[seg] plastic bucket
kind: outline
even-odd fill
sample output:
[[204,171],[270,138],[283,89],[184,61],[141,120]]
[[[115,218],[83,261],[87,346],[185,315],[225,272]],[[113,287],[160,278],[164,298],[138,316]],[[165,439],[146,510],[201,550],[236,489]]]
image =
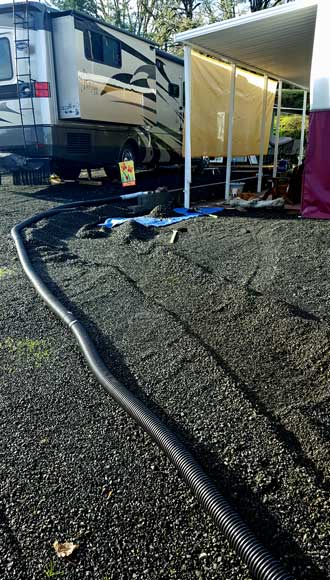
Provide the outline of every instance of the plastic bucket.
[[233,198],[238,197],[243,191],[245,184],[244,182],[231,182],[230,185],[230,197]]

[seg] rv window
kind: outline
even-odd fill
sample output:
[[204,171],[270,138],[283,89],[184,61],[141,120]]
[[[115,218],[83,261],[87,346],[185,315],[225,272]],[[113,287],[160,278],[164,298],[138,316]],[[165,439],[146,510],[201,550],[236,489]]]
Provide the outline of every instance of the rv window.
[[90,33],[91,39],[91,55],[93,60],[97,61],[104,62],[103,40],[103,39],[102,35],[92,32]]
[[177,98],[179,97],[180,90],[179,92],[179,86],[175,84],[171,83],[169,83],[168,88],[169,96]]
[[104,62],[109,65],[114,67],[121,68],[121,51],[120,42],[113,38],[106,36],[103,37],[104,57]]
[[6,38],[0,38],[0,81],[10,80],[12,78],[13,74],[11,55],[9,40]]
[[90,31],[84,31],[84,39],[85,55],[87,59],[118,68],[121,68],[121,49],[120,42],[113,38]]

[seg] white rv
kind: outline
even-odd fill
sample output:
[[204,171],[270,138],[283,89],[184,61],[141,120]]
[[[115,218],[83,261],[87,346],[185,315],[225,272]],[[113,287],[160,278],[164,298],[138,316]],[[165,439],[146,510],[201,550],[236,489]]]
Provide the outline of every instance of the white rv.
[[81,168],[104,167],[109,175],[118,161],[133,158],[138,166],[177,162],[181,156],[183,105],[183,63],[181,59],[159,50],[153,42],[136,36],[88,15],[74,11],[58,11],[44,4],[30,1],[16,2],[0,5],[0,166],[7,153],[11,153],[11,164],[20,169],[30,169],[50,160],[52,168],[64,178],[76,178]]

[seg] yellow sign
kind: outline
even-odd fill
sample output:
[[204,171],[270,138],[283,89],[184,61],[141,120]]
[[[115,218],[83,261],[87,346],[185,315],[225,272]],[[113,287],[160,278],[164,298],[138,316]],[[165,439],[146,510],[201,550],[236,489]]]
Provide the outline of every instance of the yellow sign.
[[124,161],[119,163],[120,170],[121,180],[123,187],[132,186],[136,185],[135,176],[134,161],[132,160],[128,160],[130,161]]

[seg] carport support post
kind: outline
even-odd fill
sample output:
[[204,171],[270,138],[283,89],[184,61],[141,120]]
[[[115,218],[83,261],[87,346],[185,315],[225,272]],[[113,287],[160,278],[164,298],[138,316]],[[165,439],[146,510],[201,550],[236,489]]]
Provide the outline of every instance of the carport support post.
[[263,99],[263,103],[261,124],[260,141],[259,169],[258,175],[258,179],[257,192],[261,192],[262,188],[263,166],[264,157],[265,139],[266,116],[267,106],[267,99],[268,93],[267,95],[268,83],[268,76],[266,75],[264,76]]
[[305,133],[306,121],[307,101],[307,91],[304,91],[303,111],[302,116],[301,134],[300,139],[300,149],[298,161],[299,165],[302,163],[304,155],[304,143]]
[[282,81],[279,81],[278,92],[277,108],[276,129],[275,147],[274,152],[274,158],[273,177],[275,178],[277,174],[278,159],[279,145],[280,123],[281,116],[282,96]]
[[233,64],[231,74],[230,100],[229,115],[228,133],[227,148],[227,159],[226,176],[225,195],[225,199],[228,200],[230,191],[231,172],[232,156],[232,147],[233,135],[234,117],[235,101],[236,81],[236,66],[237,65]]
[[191,48],[188,46],[184,46],[184,69],[185,91],[185,115],[184,120],[185,142],[185,168],[184,191],[184,207],[189,209],[190,205],[190,195],[191,173]]

